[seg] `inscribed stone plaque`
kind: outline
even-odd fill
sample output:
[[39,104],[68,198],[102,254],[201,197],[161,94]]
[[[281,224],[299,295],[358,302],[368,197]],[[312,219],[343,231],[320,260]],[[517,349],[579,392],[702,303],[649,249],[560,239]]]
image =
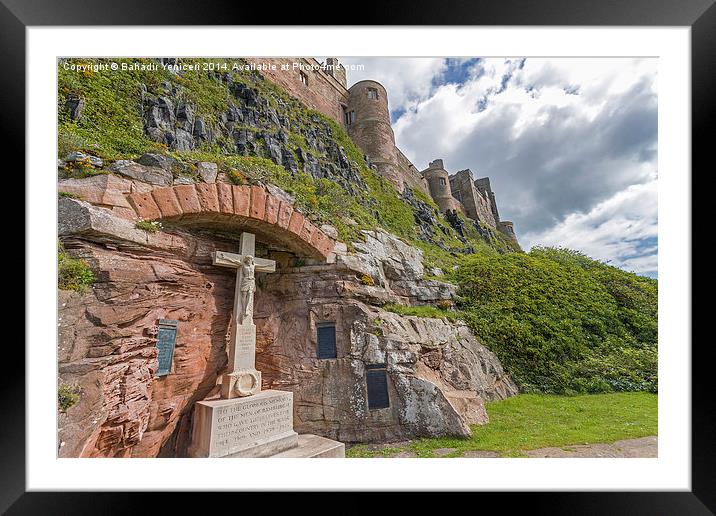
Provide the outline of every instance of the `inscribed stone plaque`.
[[[267,390],[250,397],[197,402],[193,435],[194,439],[193,448],[193,456],[221,457],[256,448],[266,451],[277,452],[272,443],[279,442],[279,446],[285,448],[287,440],[293,446],[297,435],[293,430],[293,394],[290,392]],[[259,456],[262,452],[257,450],[257,455],[246,456]]]
[[366,376],[368,400],[368,405],[369,409],[377,409],[389,407],[389,398],[388,394],[386,370],[384,368],[378,369],[372,369],[368,368],[366,372]]
[[317,326],[317,355],[319,359],[332,359],[337,357],[336,350],[336,332],[334,323],[319,323]]
[[256,327],[252,324],[236,325],[235,345],[233,361],[234,365],[234,370],[238,370],[255,369],[256,334]]
[[158,353],[158,368],[156,376],[163,376],[169,374],[172,368],[173,358],[176,341],[178,322],[174,320],[160,319],[158,323],[157,345]]

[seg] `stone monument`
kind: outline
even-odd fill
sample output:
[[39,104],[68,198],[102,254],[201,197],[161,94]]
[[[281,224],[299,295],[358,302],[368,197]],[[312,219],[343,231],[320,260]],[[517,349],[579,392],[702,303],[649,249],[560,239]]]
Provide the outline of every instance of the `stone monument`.
[[230,326],[228,372],[222,376],[221,390],[219,399],[205,400],[195,403],[192,442],[189,451],[191,457],[344,457],[346,447],[341,443],[313,435],[298,435],[293,429],[293,392],[274,390],[261,391],[261,373],[255,367],[256,341],[256,328],[253,322],[253,296],[256,288],[255,272],[275,272],[275,261],[255,257],[255,234],[243,232],[240,236],[239,254],[216,251],[212,256],[214,265],[236,268],[236,283],[233,310]]

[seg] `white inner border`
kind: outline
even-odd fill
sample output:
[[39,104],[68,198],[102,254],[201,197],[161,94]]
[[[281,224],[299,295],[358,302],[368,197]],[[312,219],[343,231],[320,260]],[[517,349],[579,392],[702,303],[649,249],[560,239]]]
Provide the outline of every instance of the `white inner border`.
[[[327,489],[612,490],[690,490],[690,372],[691,342],[690,317],[690,141],[690,28],[565,28],[543,27],[517,28],[206,28],[83,28],[27,27],[27,198],[28,244],[26,376],[27,396],[27,490],[156,490]],[[239,475],[235,461],[216,459],[56,459],[56,450],[56,227],[56,58],[62,56],[295,56],[305,55],[366,56],[658,56],[659,128],[659,386],[659,459],[408,459],[374,460],[242,459]]]

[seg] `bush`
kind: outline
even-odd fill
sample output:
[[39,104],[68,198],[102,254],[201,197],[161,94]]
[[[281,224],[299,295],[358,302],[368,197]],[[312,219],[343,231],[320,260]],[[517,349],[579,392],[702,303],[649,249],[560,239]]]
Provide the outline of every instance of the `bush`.
[[387,311],[403,315],[431,318],[446,318],[452,321],[456,321],[460,318],[461,314],[455,311],[428,305],[415,306],[411,306],[396,304],[385,304],[382,308]]
[[80,391],[79,387],[75,386],[71,387],[66,385],[61,385],[58,389],[58,405],[61,412],[64,413],[72,406],[78,402],[80,398]]
[[376,285],[374,280],[371,276],[366,274],[362,274],[359,279],[361,283],[362,284],[368,286],[372,286]]
[[94,283],[95,277],[92,271],[86,263],[80,259],[73,258],[66,254],[61,245],[58,251],[58,287],[63,290],[73,290],[79,292],[85,292],[89,286]]
[[142,230],[149,233],[154,233],[162,228],[161,222],[157,221],[150,221],[140,220],[135,223],[135,228]]
[[577,393],[640,390],[657,392],[657,282],[590,259],[583,254],[568,250],[536,248],[528,254],[519,253],[472,256],[465,259],[456,274],[467,322],[487,346],[494,351],[523,390],[550,393]]

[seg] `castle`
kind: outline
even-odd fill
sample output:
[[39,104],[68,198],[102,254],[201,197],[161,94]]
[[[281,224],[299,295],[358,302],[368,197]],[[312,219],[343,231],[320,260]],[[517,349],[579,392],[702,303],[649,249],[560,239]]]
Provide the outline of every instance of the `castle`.
[[259,66],[269,61],[277,66],[267,68],[262,66],[258,71],[268,79],[278,84],[309,107],[330,117],[343,126],[356,144],[363,152],[368,162],[401,193],[406,187],[422,191],[433,199],[443,214],[454,216],[459,212],[468,218],[500,231],[513,240],[517,241],[512,222],[500,220],[494,192],[487,177],[475,179],[471,170],[467,169],[451,174],[446,170],[442,159],[433,160],[426,169],[420,171],[397,147],[391,125],[387,91],[378,81],[362,80],[348,88],[345,67],[335,58],[329,56],[323,64],[312,58],[248,58],[249,62]]

